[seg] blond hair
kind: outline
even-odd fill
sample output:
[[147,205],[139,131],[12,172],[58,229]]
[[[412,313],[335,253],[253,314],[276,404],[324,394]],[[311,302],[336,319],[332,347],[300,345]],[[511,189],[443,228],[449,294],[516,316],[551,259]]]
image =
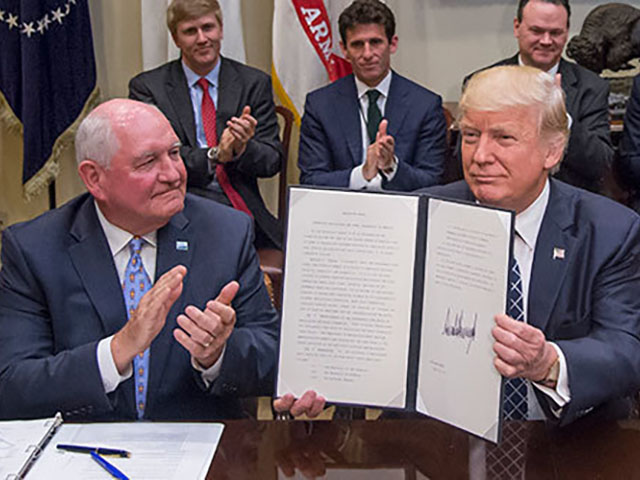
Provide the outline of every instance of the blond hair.
[[537,109],[539,115],[538,122],[538,132],[541,137],[550,142],[562,141],[563,148],[567,143],[569,135],[568,117],[566,112],[564,92],[551,75],[536,68],[527,66],[499,66],[482,71],[474,75],[467,84],[459,104],[459,120],[463,119],[468,111],[482,111],[495,112],[518,107],[532,107]]
[[172,35],[176,35],[178,24],[183,21],[195,19],[213,13],[221,27],[222,25],[222,11],[218,0],[173,0],[167,9],[167,25]]

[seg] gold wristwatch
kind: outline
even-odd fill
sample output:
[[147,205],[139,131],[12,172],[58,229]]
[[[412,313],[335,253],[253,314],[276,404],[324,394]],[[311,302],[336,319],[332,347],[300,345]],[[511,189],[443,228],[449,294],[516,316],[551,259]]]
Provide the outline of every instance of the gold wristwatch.
[[558,356],[549,369],[545,377],[541,381],[537,382],[546,387],[554,389],[556,388],[559,376],[560,364]]

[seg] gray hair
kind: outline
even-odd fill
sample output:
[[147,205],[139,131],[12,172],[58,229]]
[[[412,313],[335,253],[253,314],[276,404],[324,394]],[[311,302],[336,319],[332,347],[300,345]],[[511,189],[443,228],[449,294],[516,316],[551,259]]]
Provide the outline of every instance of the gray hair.
[[121,145],[116,129],[122,134],[132,122],[138,121],[134,116],[136,112],[152,110],[156,112],[167,122],[166,118],[159,108],[155,105],[129,99],[117,98],[103,103],[90,112],[78,127],[75,138],[76,160],[78,165],[85,160],[93,160],[104,168],[109,168],[112,159],[118,152]]
[[117,153],[120,147],[120,143],[116,134],[112,126],[112,120],[108,114],[100,109],[92,111],[81,123],[78,128],[75,137],[75,141],[76,161],[78,165],[85,160],[93,160],[104,168],[109,168],[112,157]]

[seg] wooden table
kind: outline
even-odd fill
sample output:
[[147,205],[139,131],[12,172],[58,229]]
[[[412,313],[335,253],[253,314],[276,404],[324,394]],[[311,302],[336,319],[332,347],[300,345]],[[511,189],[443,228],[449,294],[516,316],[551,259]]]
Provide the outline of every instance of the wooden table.
[[[410,420],[307,422],[264,422],[245,420],[225,422],[226,428],[208,474],[207,479],[272,479],[287,478],[295,472],[296,478],[361,479],[455,479],[486,478],[483,450],[488,444],[457,429],[427,418]],[[540,422],[526,422],[525,470],[527,479],[640,479],[640,420],[620,422],[574,425],[559,430]]]

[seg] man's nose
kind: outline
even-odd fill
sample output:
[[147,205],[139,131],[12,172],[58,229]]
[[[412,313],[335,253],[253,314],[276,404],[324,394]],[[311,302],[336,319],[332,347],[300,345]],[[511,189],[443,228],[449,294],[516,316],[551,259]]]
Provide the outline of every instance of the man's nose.
[[172,158],[167,154],[161,163],[161,169],[159,175],[160,180],[166,183],[174,183],[180,181],[182,177],[182,169],[183,167],[181,159],[176,160]]
[[552,44],[552,37],[550,33],[548,32],[544,32],[541,36],[539,41],[543,44],[548,45]]
[[207,41],[207,38],[203,30],[202,29],[198,29],[197,31],[197,35],[196,39],[197,43],[202,43]]
[[482,164],[490,163],[494,160],[492,144],[493,146],[493,142],[489,139],[487,135],[480,135],[480,136],[477,142],[475,150],[473,152],[473,160],[475,163]]

